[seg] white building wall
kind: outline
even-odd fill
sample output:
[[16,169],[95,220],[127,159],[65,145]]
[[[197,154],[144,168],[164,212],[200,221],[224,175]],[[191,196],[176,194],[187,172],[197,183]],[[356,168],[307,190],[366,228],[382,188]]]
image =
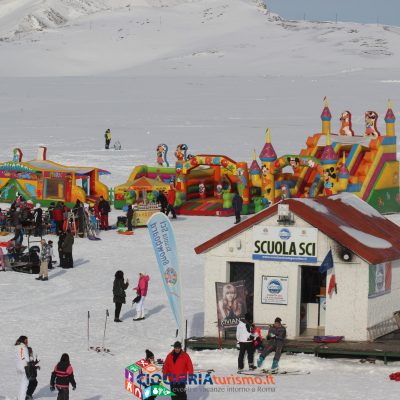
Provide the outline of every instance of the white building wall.
[[[254,263],[254,321],[258,323],[272,323],[277,315],[282,319],[287,328],[288,337],[294,337],[299,335],[301,275],[301,269],[297,263],[255,260],[252,259],[253,241],[252,228],[241,233],[207,252],[205,271],[205,297],[204,336],[218,336],[217,322],[215,282],[227,282],[229,278],[229,262],[247,262]],[[289,277],[288,290],[288,305],[261,304],[262,275],[275,276],[285,276]],[[325,235],[318,231],[318,263],[308,265],[320,265],[325,257],[329,249],[329,240]],[[277,217],[275,215],[259,224],[263,226],[279,226],[276,221]],[[295,216],[295,227],[312,227],[308,223]]]
[[[367,326],[370,327],[388,319],[392,317],[394,312],[400,310],[400,260],[392,261],[392,280],[391,289],[390,293],[385,294],[377,297],[368,299],[368,321]],[[367,297],[368,295],[368,289],[367,291]]]
[[[367,340],[367,316],[368,294],[368,264],[357,258],[358,262],[350,263],[340,263],[334,259],[334,267],[333,272],[335,273],[337,286],[337,292],[329,296],[327,292],[325,335],[331,335],[344,336],[346,340]],[[331,278],[332,271],[327,277],[327,287]]]

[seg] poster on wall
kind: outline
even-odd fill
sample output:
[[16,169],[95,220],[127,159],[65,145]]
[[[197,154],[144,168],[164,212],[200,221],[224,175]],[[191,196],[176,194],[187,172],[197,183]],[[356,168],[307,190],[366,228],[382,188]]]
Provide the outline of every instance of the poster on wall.
[[262,276],[262,281],[261,300],[262,304],[273,304],[288,305],[288,277],[266,276]]
[[391,289],[392,271],[392,266],[391,262],[374,265],[369,265],[369,288],[368,297],[370,298],[380,296],[389,293]]
[[253,229],[253,240],[252,259],[294,262],[304,262],[313,263],[317,262],[317,242],[318,230],[314,228],[286,227],[277,227],[255,226]]
[[234,327],[238,325],[240,318],[243,318],[246,312],[245,289],[245,281],[239,281],[235,282],[215,282],[216,290],[217,311],[218,319],[218,327],[223,328]]

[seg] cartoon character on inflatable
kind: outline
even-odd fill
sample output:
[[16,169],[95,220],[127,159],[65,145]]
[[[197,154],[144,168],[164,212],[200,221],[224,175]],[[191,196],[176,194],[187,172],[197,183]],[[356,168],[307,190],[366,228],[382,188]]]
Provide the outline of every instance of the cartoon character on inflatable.
[[341,126],[339,130],[339,134],[345,136],[354,136],[354,131],[352,130],[351,113],[350,111],[345,111],[340,115]]
[[187,156],[186,156],[188,148],[189,147],[185,144],[178,144],[174,154],[178,161],[185,161],[187,160]]
[[201,199],[205,199],[206,197],[206,189],[204,183],[200,183],[199,186],[199,196]]
[[380,137],[380,133],[377,128],[377,124],[378,114],[374,111],[367,111],[365,114],[365,136],[370,136],[374,138]]
[[157,147],[156,151],[157,153],[157,163],[158,165],[168,167],[169,165],[167,158],[168,146],[165,144],[159,144]]

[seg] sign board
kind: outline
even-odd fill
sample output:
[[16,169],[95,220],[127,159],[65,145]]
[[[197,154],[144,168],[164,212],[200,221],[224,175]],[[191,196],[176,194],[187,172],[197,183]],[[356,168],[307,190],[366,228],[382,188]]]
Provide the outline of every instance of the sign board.
[[294,262],[304,262],[313,263],[317,262],[317,240],[318,230],[314,228],[286,227],[278,227],[255,226],[253,229],[252,259]]
[[261,301],[262,304],[276,304],[287,305],[288,301],[288,277],[264,276],[262,276],[262,280]]

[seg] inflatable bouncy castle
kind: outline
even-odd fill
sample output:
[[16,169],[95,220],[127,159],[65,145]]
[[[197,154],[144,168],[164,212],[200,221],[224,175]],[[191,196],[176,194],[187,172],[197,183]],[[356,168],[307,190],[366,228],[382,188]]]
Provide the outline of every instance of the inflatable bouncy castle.
[[66,166],[47,160],[47,147],[40,146],[38,150],[38,155],[36,159],[28,161],[23,161],[23,154],[21,150],[17,148],[13,150],[13,160],[4,163],[0,163],[0,202],[11,202],[15,200],[17,194],[23,196],[25,200],[31,200],[35,202],[40,200],[40,204],[46,206],[53,202],[62,201],[69,207],[73,206],[78,199],[84,203],[93,203],[101,196],[108,200],[108,187],[99,181],[99,176],[110,173],[107,171],[93,167],[76,167]]
[[154,185],[155,195],[157,185],[174,183],[176,194],[175,206],[179,214],[194,215],[213,215],[224,216],[233,215],[232,204],[233,193],[237,191],[243,199],[243,215],[260,211],[271,204],[289,197],[310,197],[327,196],[345,191],[354,193],[382,213],[400,212],[399,175],[399,164],[396,153],[395,119],[390,100],[384,120],[386,124],[386,131],[383,135],[378,128],[378,113],[374,111],[365,112],[365,131],[357,135],[353,130],[350,111],[344,111],[340,116],[340,127],[337,134],[331,132],[331,114],[326,98],[321,116],[322,131],[307,138],[306,147],[297,154],[286,154],[278,157],[272,143],[270,129],[266,133],[266,140],[257,160],[255,150],[250,168],[245,161],[237,162],[224,155],[212,154],[188,155],[186,144],[178,145],[175,152],[176,160],[174,167],[170,167],[167,158],[168,145],[164,144],[157,145],[157,167],[140,166],[135,168],[127,182],[115,188],[115,207],[122,208],[130,191],[135,190],[135,180],[142,177],[157,179]]

